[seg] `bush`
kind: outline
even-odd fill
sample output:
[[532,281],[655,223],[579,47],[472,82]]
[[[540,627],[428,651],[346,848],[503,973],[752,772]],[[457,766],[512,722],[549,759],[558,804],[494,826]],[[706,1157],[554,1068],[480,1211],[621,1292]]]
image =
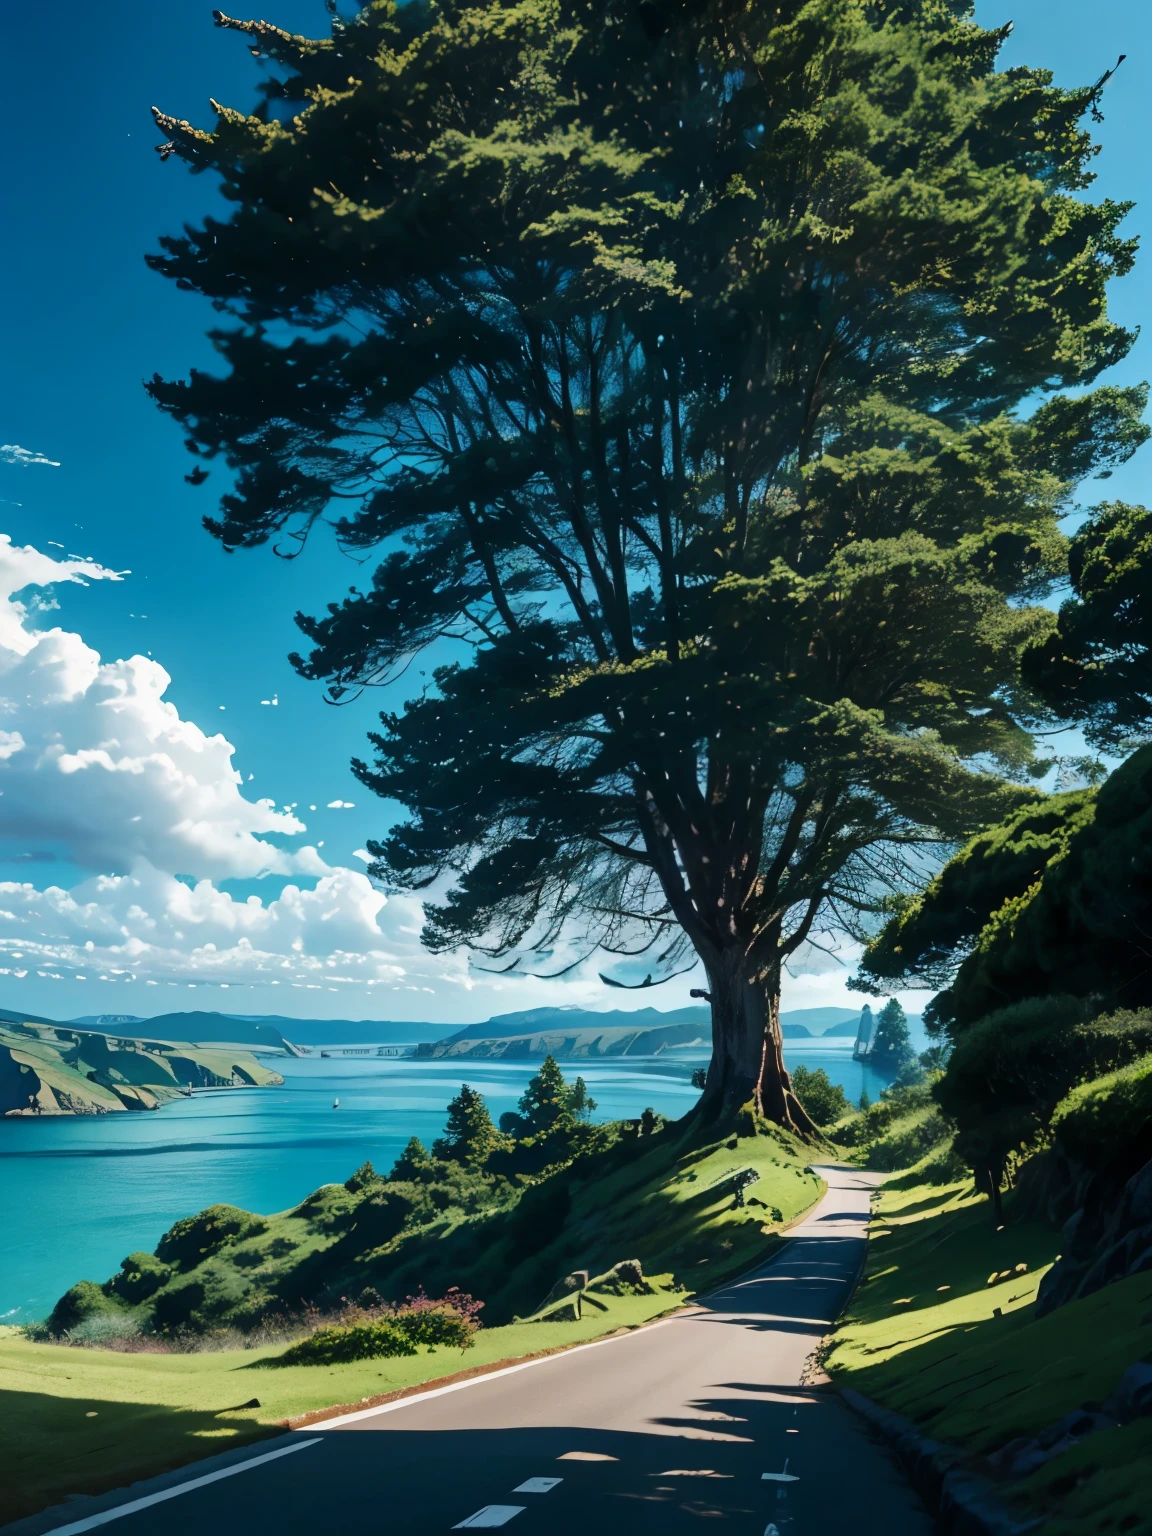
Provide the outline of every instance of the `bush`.
[[91,1281],[83,1280],[71,1287],[57,1302],[48,1320],[47,1327],[53,1336],[59,1337],[76,1329],[80,1324],[97,1315],[113,1313],[118,1310],[115,1302],[110,1299],[101,1285]]
[[105,1286],[106,1291],[133,1305],[146,1301],[165,1285],[174,1272],[151,1253],[135,1252],[122,1259],[120,1271]]
[[259,1235],[267,1230],[267,1223],[260,1217],[236,1207],[219,1204],[209,1207],[193,1216],[176,1222],[160,1240],[155,1251],[156,1257],[166,1264],[189,1270],[229,1243]]
[[279,1366],[302,1365],[329,1365],[367,1359],[416,1355],[417,1346],[389,1322],[379,1321],[352,1325],[321,1327],[310,1337],[291,1347],[281,1355],[267,1364]]
[[371,1161],[365,1161],[345,1182],[344,1187],[349,1193],[361,1194],[384,1183],[383,1178],[377,1174]]
[[815,1124],[821,1127],[831,1125],[848,1113],[851,1107],[842,1087],[832,1082],[824,1068],[811,1069],[799,1064],[791,1072],[792,1085],[803,1107]]
[[1091,1171],[1127,1176],[1152,1158],[1152,1054],[1128,1066],[1075,1088],[1056,1108],[1052,1117],[1052,1129],[1057,1145],[1075,1163]]
[[937,1101],[958,1127],[957,1150],[973,1168],[1000,1178],[1011,1154],[1032,1144],[1047,1131],[1055,1108],[1075,1087],[1123,1067],[1152,1052],[1152,1011],[1120,1012],[1093,1018],[1092,1002],[1069,997],[1031,999],[994,1013],[959,1035],[945,1074],[936,1087]]
[[406,1306],[368,1314],[349,1308],[348,1321],[320,1327],[312,1335],[267,1364],[281,1366],[305,1364],[328,1365],[374,1358],[413,1356],[421,1345],[431,1349],[441,1345],[469,1349],[479,1325],[476,1315],[483,1304],[454,1289],[443,1299],[431,1299],[422,1292],[408,1299]]

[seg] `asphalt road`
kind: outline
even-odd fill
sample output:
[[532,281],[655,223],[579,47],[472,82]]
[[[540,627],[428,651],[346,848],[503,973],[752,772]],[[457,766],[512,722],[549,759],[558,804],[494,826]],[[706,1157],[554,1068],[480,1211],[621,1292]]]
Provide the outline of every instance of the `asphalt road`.
[[[636,1332],[428,1395],[326,1422],[272,1447],[273,1459],[110,1521],[110,1536],[298,1536],[371,1533],[399,1536],[507,1526],[514,1536],[606,1536],[697,1531],[718,1524],[733,1532],[792,1536],[929,1536],[934,1525],[892,1463],[833,1394],[801,1386],[804,1363],[846,1299],[863,1257],[870,1176],[853,1170],[824,1169],[830,1191],[771,1262],[686,1312]],[[195,1476],[194,1467],[172,1481],[181,1487]]]

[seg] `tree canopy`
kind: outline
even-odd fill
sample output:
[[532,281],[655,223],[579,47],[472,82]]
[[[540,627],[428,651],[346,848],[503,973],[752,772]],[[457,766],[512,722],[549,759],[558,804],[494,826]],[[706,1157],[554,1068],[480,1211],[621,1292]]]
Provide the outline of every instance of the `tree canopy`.
[[868,1056],[869,1062],[881,1072],[897,1074],[915,1060],[915,1053],[912,1046],[910,1030],[905,1012],[899,1001],[893,998],[888,1000],[879,1013]]
[[295,664],[336,698],[398,678],[414,654],[440,643],[432,684],[383,719],[362,782],[404,808],[407,819],[370,845],[378,879],[432,892],[425,940],[548,973],[596,952],[648,957],[657,980],[690,955],[704,963],[715,1047],[702,1104],[710,1112],[749,1101],[781,1121],[806,1125],[782,1063],[778,1011],[781,966],[829,926],[859,931],[923,846],[965,837],[1026,799],[1037,697],[1022,686],[1021,657],[1056,629],[1040,599],[1065,570],[1058,520],[1077,481],[1123,461],[1143,439],[1143,390],[1090,386],[1132,341],[1106,314],[1105,284],[1130,268],[1134,245],[1117,231],[1127,205],[1086,199],[1093,147],[1083,122],[1104,84],[1060,91],[1042,70],[994,68],[1003,33],[976,27],[963,0],[691,0],[681,5],[525,0],[371,2],[320,40],[220,15],[275,70],[253,114],[218,106],[212,131],[159,114],[164,153],[219,174],[231,211],[164,240],[153,268],[211,299],[228,321],[212,333],[224,371],[149,386],[196,454],[234,472],[209,527],[226,548],[298,549],[321,518],[357,558],[376,560],[370,580],[299,624],[312,646]]
[[1070,597],[1061,605],[1056,629],[1024,655],[1024,676],[1052,707],[1070,719],[1083,721],[1088,742],[1110,751],[1127,751],[1152,728],[1152,514],[1146,508],[1115,502],[1099,505],[1072,539],[1069,554]]
[[[467,1084],[463,1084],[458,1094],[449,1101],[444,1136],[433,1143],[432,1153],[435,1158],[450,1162],[455,1161],[471,1167],[484,1166],[492,1152],[507,1145],[507,1140],[493,1123],[483,1096]],[[418,1172],[421,1160],[410,1142],[404,1156]]]
[[864,955],[863,970],[874,977],[915,979],[918,973],[936,985],[953,976],[925,1010],[931,1023],[946,1026],[954,1037],[981,1019],[1016,1002],[1058,994],[1128,1008],[1152,1004],[1152,973],[1148,966],[1148,939],[1152,920],[1152,748],[1140,748],[1097,789],[1054,796],[972,841],[934,880],[922,897],[906,906]]

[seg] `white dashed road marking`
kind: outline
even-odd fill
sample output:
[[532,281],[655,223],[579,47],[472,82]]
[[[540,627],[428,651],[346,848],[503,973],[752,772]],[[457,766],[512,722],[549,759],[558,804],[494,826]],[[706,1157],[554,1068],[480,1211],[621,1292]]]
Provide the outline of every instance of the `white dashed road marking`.
[[503,1526],[524,1510],[525,1506],[495,1505],[487,1505],[466,1519],[458,1523],[453,1529],[484,1528],[493,1528]]
[[547,1477],[531,1477],[511,1491],[519,1493],[547,1493],[562,1482],[563,1478]]

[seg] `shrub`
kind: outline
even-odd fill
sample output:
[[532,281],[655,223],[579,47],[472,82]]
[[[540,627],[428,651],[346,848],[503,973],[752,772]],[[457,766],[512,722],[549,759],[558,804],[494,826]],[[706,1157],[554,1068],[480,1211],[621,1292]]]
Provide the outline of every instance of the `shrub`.
[[92,1281],[82,1280],[70,1288],[57,1302],[48,1320],[47,1326],[52,1335],[58,1337],[75,1329],[82,1323],[96,1315],[117,1311],[116,1303],[108,1297],[102,1286]]
[[433,1299],[420,1292],[408,1299],[404,1307],[394,1309],[384,1308],[368,1314],[354,1307],[345,1314],[347,1320],[323,1326],[268,1364],[282,1366],[305,1364],[327,1365],[367,1359],[416,1355],[418,1347],[454,1346],[464,1350],[472,1346],[474,1334],[480,1326],[476,1316],[483,1304],[453,1288],[444,1298]]
[[156,1257],[164,1263],[189,1270],[227,1244],[259,1235],[267,1230],[267,1223],[260,1217],[236,1207],[219,1204],[211,1206],[191,1217],[178,1221],[163,1236],[155,1249]]
[[1068,997],[1030,999],[990,1015],[958,1036],[947,1070],[935,1089],[938,1102],[958,1126],[957,1149],[971,1167],[999,1177],[1012,1153],[1029,1145],[1046,1132],[1055,1108],[1077,1086],[1113,1072],[1152,1052],[1152,1011],[1120,1012],[1094,1017],[1091,1001]]
[[1152,1158],[1152,1054],[1127,1066],[1076,1088],[1054,1110],[1051,1127],[1058,1147],[1074,1162],[1093,1172],[1129,1174]]
[[166,1284],[173,1274],[172,1269],[152,1254],[144,1252],[135,1252],[122,1259],[120,1270],[107,1284],[105,1288],[108,1293],[113,1294],[134,1305],[147,1300]]
[[383,1179],[376,1173],[371,1161],[366,1161],[346,1180],[344,1186],[350,1193],[359,1194],[384,1183]]
[[335,1325],[320,1328],[308,1338],[291,1347],[276,1359],[267,1363],[279,1366],[302,1365],[329,1365],[366,1359],[416,1355],[416,1345],[388,1321],[376,1321],[345,1326]]
[[842,1087],[832,1082],[824,1068],[811,1069],[799,1064],[791,1072],[793,1087],[804,1108],[815,1124],[822,1127],[830,1125],[848,1113],[851,1107]]

